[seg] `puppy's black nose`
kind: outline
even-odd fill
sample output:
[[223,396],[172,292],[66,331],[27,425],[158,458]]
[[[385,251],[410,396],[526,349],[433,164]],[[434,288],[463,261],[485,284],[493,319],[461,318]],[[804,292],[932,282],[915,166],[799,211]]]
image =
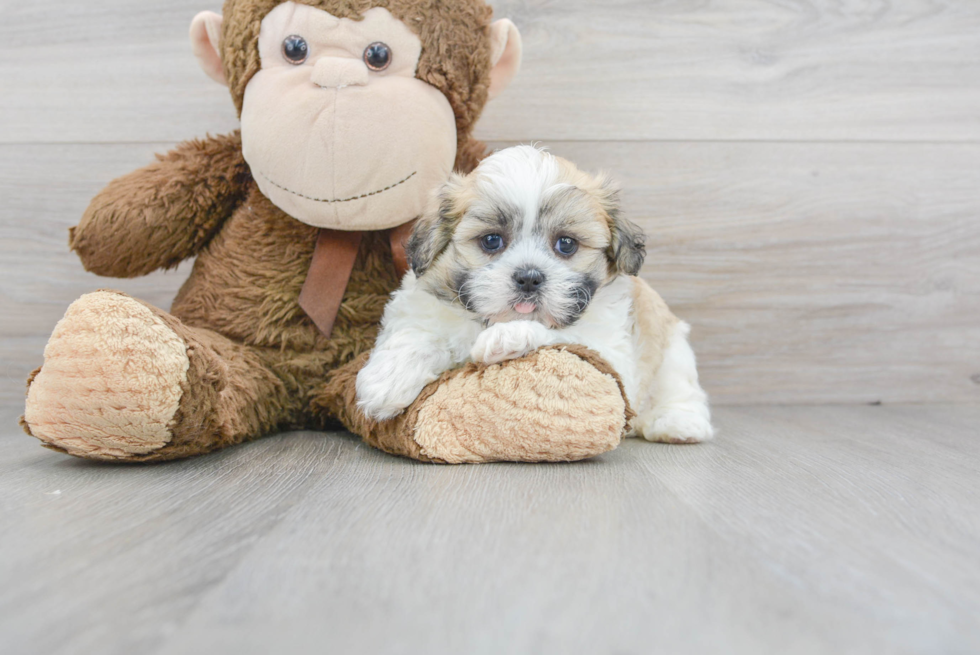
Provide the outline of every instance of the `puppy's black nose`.
[[521,291],[525,293],[532,293],[537,291],[540,286],[545,280],[544,274],[535,269],[523,269],[515,272],[514,276],[514,280]]

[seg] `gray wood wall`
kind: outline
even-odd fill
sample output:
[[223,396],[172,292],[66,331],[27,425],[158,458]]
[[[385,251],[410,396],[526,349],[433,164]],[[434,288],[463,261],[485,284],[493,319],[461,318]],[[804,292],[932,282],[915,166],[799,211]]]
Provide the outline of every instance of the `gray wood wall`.
[[[691,325],[705,385],[717,403],[973,402],[980,398],[980,3],[966,0],[528,0],[498,1],[497,14],[514,19],[525,37],[525,68],[511,89],[486,110],[478,135],[498,146],[537,140],[588,168],[607,168],[624,182],[626,210],[649,232],[650,252],[644,275]],[[190,267],[137,280],[104,280],[85,273],[66,245],[66,232],[103,184],[148,162],[153,154],[187,138],[234,129],[237,123],[227,92],[199,72],[185,36],[192,16],[201,9],[221,10],[216,0],[175,0],[153,3],[131,0],[41,0],[0,6],[0,394],[11,402],[22,393],[23,377],[39,363],[47,336],[70,302],[81,294],[102,287],[119,288],[166,308]]]

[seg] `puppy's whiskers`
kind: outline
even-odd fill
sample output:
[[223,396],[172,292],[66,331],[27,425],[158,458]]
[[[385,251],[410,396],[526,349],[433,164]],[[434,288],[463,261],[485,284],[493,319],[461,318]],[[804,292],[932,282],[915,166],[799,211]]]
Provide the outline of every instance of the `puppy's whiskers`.
[[592,300],[593,295],[589,289],[581,286],[579,286],[573,291],[576,299],[576,309],[577,313],[582,313],[588,307]]
[[467,311],[474,312],[472,305],[471,295],[468,293],[464,293],[466,287],[472,280],[472,278],[466,278],[456,289],[456,299]]

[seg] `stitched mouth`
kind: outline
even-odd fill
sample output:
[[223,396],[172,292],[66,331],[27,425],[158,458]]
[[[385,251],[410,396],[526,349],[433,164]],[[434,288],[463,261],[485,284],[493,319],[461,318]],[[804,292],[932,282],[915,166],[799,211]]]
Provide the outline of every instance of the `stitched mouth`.
[[324,199],[312,197],[301,193],[296,192],[279,184],[264,174],[260,172],[263,178],[276,187],[291,194],[311,201],[328,204],[341,203],[349,202],[375,196],[397,187],[405,183],[415,176],[418,171],[415,171],[403,179],[388,186],[382,189],[347,198],[329,199]]

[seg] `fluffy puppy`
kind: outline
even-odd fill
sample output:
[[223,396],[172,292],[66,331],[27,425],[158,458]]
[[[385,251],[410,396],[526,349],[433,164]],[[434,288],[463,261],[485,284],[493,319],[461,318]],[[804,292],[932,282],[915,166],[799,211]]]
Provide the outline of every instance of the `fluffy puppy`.
[[522,146],[502,150],[487,158],[467,177],[455,175],[443,186],[429,211],[419,222],[407,247],[413,268],[386,308],[376,346],[356,382],[359,406],[368,416],[381,421],[397,415],[413,402],[424,387],[448,370],[470,360],[490,365],[523,356],[545,345],[579,343],[599,352],[620,375],[629,401],[637,414],[629,433],[654,441],[697,442],[713,437],[706,395],[699,385],[694,355],[686,339],[690,327],[673,316],[661,298],[637,276],[646,254],[642,230],[619,214],[618,192],[605,177],[585,174],[568,162],[534,147]]

